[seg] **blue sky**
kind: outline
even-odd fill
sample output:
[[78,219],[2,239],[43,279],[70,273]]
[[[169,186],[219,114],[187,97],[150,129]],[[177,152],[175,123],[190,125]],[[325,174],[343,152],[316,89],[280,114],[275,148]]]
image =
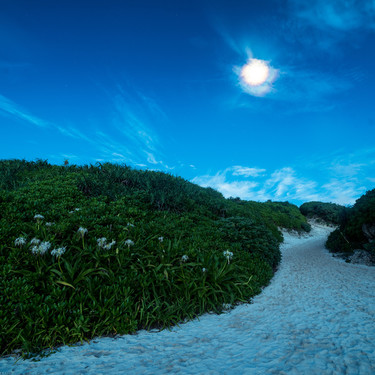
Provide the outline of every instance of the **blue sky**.
[[[375,187],[375,66],[375,0],[295,0],[161,1],[93,0],[89,1],[1,0],[0,8],[0,159],[46,159],[53,164],[63,165],[65,159],[78,165],[107,161],[145,169],[166,171],[204,186],[210,186],[229,196],[258,201],[287,201],[297,204],[313,200],[351,204],[363,193]],[[254,86],[244,79],[243,68],[252,61],[260,61],[267,69],[266,81]]]

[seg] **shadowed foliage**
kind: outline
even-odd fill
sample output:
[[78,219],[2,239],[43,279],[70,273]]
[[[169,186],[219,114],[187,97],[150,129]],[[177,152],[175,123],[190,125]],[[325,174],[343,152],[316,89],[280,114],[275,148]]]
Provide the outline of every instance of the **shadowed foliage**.
[[321,202],[313,201],[311,202],[307,202],[301,205],[300,208],[301,213],[308,218],[318,219],[330,224],[339,224],[341,216],[342,216],[345,209],[345,207],[334,203],[327,203]]
[[333,252],[340,252],[351,253],[357,249],[363,249],[369,252],[373,260],[375,261],[375,189],[367,191],[367,192],[357,200],[353,207],[344,209],[341,214],[339,223],[341,224],[338,229],[331,233],[327,241],[326,245],[329,250]]

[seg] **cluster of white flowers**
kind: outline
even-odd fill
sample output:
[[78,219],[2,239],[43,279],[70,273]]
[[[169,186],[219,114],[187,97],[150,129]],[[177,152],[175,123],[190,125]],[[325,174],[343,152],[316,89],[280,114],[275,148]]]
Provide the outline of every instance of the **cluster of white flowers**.
[[107,239],[104,237],[97,239],[98,246],[100,247],[104,247],[106,243]]
[[228,250],[227,250],[223,252],[223,254],[227,259],[229,265],[229,262],[232,258],[233,257],[233,253]]
[[110,250],[111,247],[116,244],[116,241],[112,240],[112,242],[108,244],[107,243],[104,247],[105,250]]
[[128,247],[135,245],[133,244],[135,243],[131,240],[129,239],[124,242],[127,246],[128,244]]
[[34,217],[34,219],[39,220],[43,220],[44,218],[44,216],[39,214],[36,214]]
[[34,237],[30,242],[31,245],[39,245],[41,241],[41,240],[38,239]]
[[202,268],[202,272],[205,273],[207,271],[206,268]]
[[59,247],[61,248],[54,249],[51,251],[51,255],[56,257],[60,257],[62,255],[66,252],[66,247]]
[[181,262],[186,262],[189,258],[187,255],[183,255],[181,259],[183,261]]
[[157,239],[161,242],[163,242],[164,238],[164,236],[163,238],[162,236]]
[[77,232],[78,233],[83,237],[88,231],[86,228],[80,227]]
[[45,225],[46,226],[50,227],[51,226],[55,224],[54,222],[46,222]]
[[[50,249],[51,245],[51,243],[47,241],[43,241],[43,243],[41,240],[34,237],[30,242],[29,244],[34,246],[30,247],[31,251],[34,255],[44,255]],[[60,257],[61,255],[65,253],[66,249],[65,247],[60,247],[62,248],[54,249],[50,252],[52,256]],[[20,237],[15,240],[15,245],[17,246],[21,246],[26,244],[26,238],[24,237]]]
[[128,222],[127,225],[127,227],[134,227],[134,225]]
[[31,252],[34,254],[38,254],[43,255],[48,251],[51,246],[51,243],[46,241],[44,243],[43,241],[40,245],[36,245],[31,248]]
[[20,237],[16,239],[15,242],[15,246],[22,246],[26,244],[26,238],[24,237]]
[[110,248],[117,242],[113,240],[111,243],[107,244],[107,239],[104,237],[97,239],[98,246],[106,250],[110,250]]
[[75,212],[75,211],[79,211],[80,209],[79,208],[75,208],[74,210],[68,212],[71,214]]

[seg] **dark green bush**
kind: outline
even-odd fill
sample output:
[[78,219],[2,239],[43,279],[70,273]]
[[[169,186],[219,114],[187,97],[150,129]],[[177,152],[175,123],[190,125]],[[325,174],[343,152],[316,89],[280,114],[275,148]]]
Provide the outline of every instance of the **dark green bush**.
[[335,224],[339,224],[344,211],[345,207],[337,204],[331,203],[326,203],[313,201],[305,203],[300,206],[300,210],[303,215],[309,218],[316,218],[328,223]]
[[364,231],[365,227],[375,227],[375,188],[358,199],[353,207],[344,209],[341,213],[340,220],[340,225],[339,229],[331,234],[328,239],[326,245],[329,250],[337,252],[339,251],[346,252],[361,248],[367,250],[372,254],[374,238],[367,238]]
[[337,229],[331,233],[328,238],[326,242],[326,246],[331,252],[338,253],[352,253],[353,251],[351,244],[349,243],[344,234],[340,229]]

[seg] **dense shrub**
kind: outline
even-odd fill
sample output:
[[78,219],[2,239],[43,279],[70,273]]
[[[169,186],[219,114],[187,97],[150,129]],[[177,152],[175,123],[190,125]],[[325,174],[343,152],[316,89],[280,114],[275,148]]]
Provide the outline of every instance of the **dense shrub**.
[[375,188],[362,196],[357,200],[354,206],[350,208],[346,208],[342,211],[340,221],[340,227],[329,236],[326,245],[330,251],[339,252],[350,252],[356,249],[362,249],[367,250],[370,254],[374,255],[374,246],[375,235],[372,239],[365,235],[366,228],[372,228],[375,232]]
[[337,204],[331,203],[326,203],[313,201],[305,203],[300,206],[300,210],[303,215],[309,218],[316,218],[322,220],[327,223],[335,224],[339,224],[342,215],[345,207]]
[[337,229],[331,233],[328,238],[326,242],[326,247],[332,252],[337,253],[344,253],[351,254],[353,250],[351,245],[344,234],[340,229]]
[[275,230],[275,226],[304,232],[309,232],[311,228],[306,219],[301,213],[298,207],[288,202],[276,202],[268,201],[263,203],[251,201],[243,201],[238,198],[232,199],[234,198],[228,200],[230,204],[228,211],[231,214],[228,216],[235,216],[237,215],[251,218],[259,220],[267,226],[274,234],[277,238],[278,234]]
[[276,202],[262,203],[227,200],[211,188],[202,188],[183,179],[159,172],[142,171],[107,163],[96,166],[53,166],[44,161],[31,162],[15,160],[0,161],[0,291],[0,354],[7,354],[19,348],[25,355],[61,345],[89,339],[95,336],[131,333],[139,329],[155,327],[162,328],[193,318],[207,311],[221,312],[226,306],[248,301],[269,282],[280,260],[279,243],[283,240],[277,225],[302,230],[307,221],[293,205]]

